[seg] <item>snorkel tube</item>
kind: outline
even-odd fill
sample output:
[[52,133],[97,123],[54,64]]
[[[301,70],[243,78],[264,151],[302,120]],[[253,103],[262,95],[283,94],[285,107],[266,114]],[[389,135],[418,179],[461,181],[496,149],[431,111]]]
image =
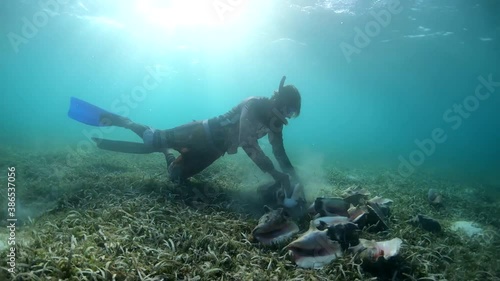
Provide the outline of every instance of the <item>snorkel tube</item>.
[[279,86],[279,90],[277,91],[281,94],[283,89],[284,83],[286,79],[286,76],[283,76],[281,80]]
[[[273,110],[273,112],[278,119],[285,125],[289,124],[288,123],[288,120],[286,120],[285,116],[275,107]],[[283,76],[281,79],[279,86],[278,93],[279,95],[283,94],[283,90],[285,81],[286,80],[286,76]]]

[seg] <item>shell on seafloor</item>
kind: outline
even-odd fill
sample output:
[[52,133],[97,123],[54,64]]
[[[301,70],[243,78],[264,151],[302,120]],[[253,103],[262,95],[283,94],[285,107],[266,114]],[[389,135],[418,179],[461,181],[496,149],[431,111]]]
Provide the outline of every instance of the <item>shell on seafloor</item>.
[[441,193],[436,190],[431,188],[428,192],[427,197],[430,204],[436,206],[442,206],[443,202],[443,198]]
[[250,237],[253,238],[250,240],[256,240],[261,243],[265,245],[269,245],[278,244],[283,242],[291,238],[295,233],[299,232],[299,228],[294,222],[290,220],[290,216],[288,214],[283,208],[279,208],[274,210],[267,206],[264,206],[266,213],[260,218],[257,226],[253,230]]
[[340,243],[342,250],[345,250],[351,247],[355,246],[359,244],[359,233],[360,231],[357,225],[351,222],[343,223],[333,225],[328,227],[328,234],[327,232],[329,238]]
[[389,229],[389,225],[386,216],[380,207],[380,205],[376,203],[370,202],[368,202],[367,207],[367,208],[369,212],[367,220],[368,224],[375,225],[376,225],[376,229],[381,230],[385,230]]
[[389,207],[393,202],[393,200],[387,198],[379,197],[381,196],[377,196],[375,197],[370,199],[369,202],[376,203],[380,205],[385,207],[385,206]]
[[341,245],[336,241],[332,241],[328,236],[328,229],[318,230],[314,225],[314,221],[311,221],[309,230],[286,246],[285,249],[288,249],[291,255],[293,261],[298,267],[320,269],[342,255]]
[[305,198],[304,190],[304,186],[302,184],[298,183],[296,184],[295,185],[292,194],[290,197],[291,198],[297,201],[298,201]]
[[367,205],[377,204],[380,210],[382,211],[385,216],[389,216],[390,214],[390,206],[392,205],[393,201],[393,200],[386,198],[384,198],[377,196],[373,198],[369,200],[368,199]]
[[308,210],[310,214],[318,214],[322,217],[327,216],[348,216],[348,212],[349,204],[341,198],[334,197],[328,198],[322,197],[318,197],[314,202],[309,208]]
[[403,241],[399,238],[394,238],[390,240],[377,242],[372,240],[360,239],[360,243],[356,246],[349,248],[350,250],[359,255],[359,257],[366,261],[376,262],[379,258],[383,257],[386,261],[387,260],[399,254],[401,247]]
[[258,187],[258,194],[260,195],[260,199],[264,204],[275,205],[280,205],[284,198],[284,195],[282,191],[281,184],[280,182],[270,182],[272,183],[267,183],[262,185]]
[[349,220],[357,224],[361,228],[365,227],[367,216],[369,212],[367,207],[363,205],[358,205],[360,206],[354,207],[352,204],[351,206],[348,210],[349,218]]
[[356,206],[364,203],[370,194],[371,193],[367,191],[358,186],[354,185],[344,190],[341,196],[346,202],[355,206]]
[[320,217],[313,220],[315,227],[321,230],[328,227],[329,226],[334,226],[334,225],[347,223],[349,222],[349,218],[348,217],[340,216],[329,216],[325,217]]
[[295,184],[293,189],[290,195],[285,193],[285,197],[282,204],[287,208],[292,208],[296,206],[301,202],[305,202],[305,197],[303,184],[298,183],[296,184]]
[[442,228],[439,222],[436,220],[428,216],[421,214],[417,214],[416,216],[409,220],[409,223],[415,226],[418,226],[427,231],[437,233],[437,232],[441,232]]

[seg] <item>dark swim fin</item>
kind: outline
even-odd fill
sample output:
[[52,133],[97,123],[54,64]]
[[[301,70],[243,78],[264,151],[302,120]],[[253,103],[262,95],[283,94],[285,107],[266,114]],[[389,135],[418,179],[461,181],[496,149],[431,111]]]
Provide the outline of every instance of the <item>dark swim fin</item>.
[[92,138],[92,140],[96,142],[97,146],[102,149],[118,152],[130,153],[139,154],[147,154],[157,152],[161,152],[161,150],[153,148],[152,146],[148,146],[142,143],[131,142],[123,141],[110,140],[98,138]]
[[118,122],[111,122],[114,120],[123,120],[127,119],[118,115],[107,111],[89,103],[74,97],[71,97],[70,104],[70,108],[68,112],[68,116],[73,119],[82,123],[93,126],[106,126],[119,125]]

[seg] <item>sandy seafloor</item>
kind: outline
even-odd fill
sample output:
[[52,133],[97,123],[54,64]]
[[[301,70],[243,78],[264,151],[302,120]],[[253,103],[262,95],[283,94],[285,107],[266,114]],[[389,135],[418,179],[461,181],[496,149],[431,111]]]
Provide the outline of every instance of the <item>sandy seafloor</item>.
[[[403,241],[397,274],[367,272],[350,252],[321,269],[299,269],[291,262],[289,254],[282,245],[270,248],[250,243],[246,238],[264,211],[255,191],[256,187],[270,179],[264,175],[241,153],[235,156],[223,158],[181,187],[167,180],[163,155],[143,156],[94,151],[67,165],[67,153],[62,151],[47,151],[40,153],[2,148],[0,157],[3,170],[12,165],[16,167],[16,202],[17,206],[16,251],[16,277],[7,272],[7,228],[6,207],[1,211],[2,243],[0,280],[316,280],[418,280],[500,280],[500,196],[498,187],[463,183],[433,175],[418,173],[407,179],[399,176],[396,171],[385,169],[350,169],[326,164],[312,172],[305,167],[298,167],[299,174],[307,175],[307,196],[310,201],[318,196],[337,196],[348,187],[355,185],[365,188],[374,196],[378,195],[394,200],[391,210],[390,230],[380,233],[361,232],[360,237],[380,241],[399,237]],[[444,230],[436,235],[409,224],[406,220],[419,213],[433,217],[441,223]],[[483,229],[483,234],[468,238],[462,233],[449,229],[453,222],[461,220],[470,221]],[[435,208],[429,205],[426,198],[429,187],[440,191],[444,197],[444,208]],[[305,216],[297,219],[302,232],[306,230],[309,218]],[[1,192],[2,206],[7,206],[7,193]],[[7,179],[4,172],[1,179],[6,187]]]

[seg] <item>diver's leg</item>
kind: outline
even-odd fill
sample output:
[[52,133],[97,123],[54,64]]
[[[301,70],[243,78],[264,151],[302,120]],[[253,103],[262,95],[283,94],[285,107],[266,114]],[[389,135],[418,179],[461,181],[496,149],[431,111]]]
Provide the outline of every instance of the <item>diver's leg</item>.
[[101,118],[102,122],[110,126],[114,126],[121,127],[128,129],[129,129],[135,133],[140,137],[143,138],[145,130],[152,129],[148,126],[140,124],[134,122],[128,118],[116,114],[110,113],[106,113],[101,115]]
[[168,144],[161,146],[174,149],[181,154],[176,158],[167,151],[163,152],[167,161],[169,175],[171,180],[176,181],[182,181],[202,171],[211,164],[223,154],[215,149],[212,144],[209,143],[203,123],[198,121],[182,125],[169,130],[163,130],[160,135],[165,137],[158,142]]
[[[180,170],[180,165],[173,165],[173,164],[176,160],[179,162],[182,158],[181,156],[176,158],[172,152],[171,153],[171,149],[165,149],[161,152],[164,154],[167,165],[167,171],[169,175],[169,177],[172,181],[176,182],[180,181],[180,175],[181,168]],[[179,158],[179,160],[178,160],[176,159]]]
[[156,130],[148,126],[133,122],[133,121],[128,118],[118,115],[111,113],[107,114],[102,114],[101,119],[104,122],[109,125],[126,128],[132,131],[139,136],[143,140],[146,145],[153,145],[154,135]]
[[186,179],[202,171],[209,166],[223,154],[217,151],[210,150],[208,151],[188,151],[183,153],[174,160],[168,167],[169,176],[172,181],[181,181]]
[[174,162],[176,158],[173,153],[172,153],[170,149],[166,149],[162,151],[165,157],[167,163],[167,167],[168,167]]
[[[169,177],[170,180],[174,182],[179,182],[184,180],[188,177],[183,177],[183,169],[184,163],[182,154],[172,160],[169,165],[168,160],[167,161],[167,169]],[[168,155],[165,155],[167,159]],[[169,157],[171,161],[171,159],[173,158]]]
[[108,112],[106,112],[101,114],[100,118],[100,122],[109,126],[127,127],[130,123],[133,123],[129,118],[112,113]]

